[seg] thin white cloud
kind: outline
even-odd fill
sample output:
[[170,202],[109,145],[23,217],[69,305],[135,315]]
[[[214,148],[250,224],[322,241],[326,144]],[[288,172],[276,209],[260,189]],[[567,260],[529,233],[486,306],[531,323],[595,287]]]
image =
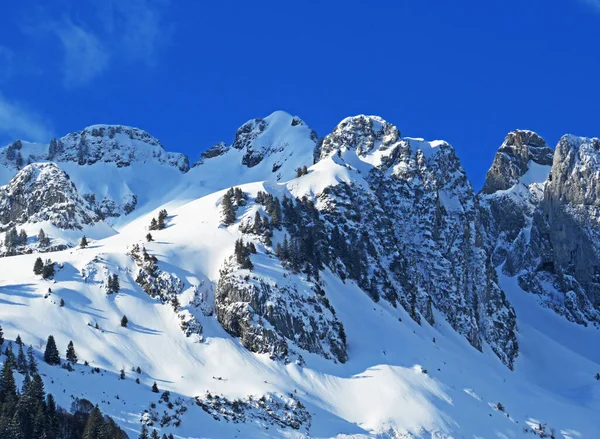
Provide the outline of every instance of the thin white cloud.
[[590,6],[595,9],[596,9],[597,12],[600,12],[600,0],[580,0],[581,2]]
[[41,117],[18,103],[10,101],[0,93],[0,137],[13,139],[22,138],[26,140],[37,141],[43,142],[48,141],[51,131],[47,122]]
[[109,53],[95,33],[89,29],[85,28],[81,25],[74,24],[70,19],[65,19],[61,21],[53,23],[50,28],[60,41],[64,52],[64,60],[63,83],[65,87],[70,88],[85,85],[104,72],[108,65]]
[[12,50],[5,46],[0,45],[0,80],[4,80],[8,78],[12,75],[14,64],[14,54]]
[[156,64],[160,50],[169,42],[173,27],[164,19],[165,9],[168,5],[168,0],[130,0],[126,1],[116,0],[103,0],[98,3],[99,13],[105,30],[111,39],[116,45],[115,49],[122,52],[129,60],[142,62],[151,66]]

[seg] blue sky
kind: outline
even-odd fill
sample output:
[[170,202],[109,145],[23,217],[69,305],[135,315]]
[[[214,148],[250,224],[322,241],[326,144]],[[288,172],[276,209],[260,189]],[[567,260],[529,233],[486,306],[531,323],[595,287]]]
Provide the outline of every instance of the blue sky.
[[103,0],[30,0],[3,4],[0,20],[0,141],[18,138],[47,141],[51,135],[62,135],[96,123],[117,123],[141,127],[160,139],[167,149],[187,153],[193,159],[217,141],[231,141],[237,128],[245,121],[281,109],[300,116],[323,136],[344,117],[360,113],[377,114],[398,125],[403,135],[448,140],[457,150],[474,186],[480,187],[495,152],[508,131],[519,128],[536,130],[553,146],[563,133],[600,137],[600,0],[410,1],[288,1]]

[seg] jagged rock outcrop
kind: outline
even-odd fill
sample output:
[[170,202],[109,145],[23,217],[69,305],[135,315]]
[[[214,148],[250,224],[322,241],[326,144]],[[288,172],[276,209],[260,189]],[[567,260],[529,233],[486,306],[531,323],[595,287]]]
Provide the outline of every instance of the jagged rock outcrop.
[[399,302],[417,322],[422,318],[433,324],[432,306],[441,311],[456,330],[465,336],[474,347],[481,349],[484,340],[510,368],[518,352],[515,334],[516,315],[497,284],[496,277],[485,252],[474,192],[452,147],[444,142],[428,142],[418,139],[402,139],[397,128],[378,117],[359,116],[345,119],[322,143],[321,160],[332,160],[347,168],[354,169],[364,177],[364,185],[355,176],[352,181],[328,187],[318,196],[317,207],[325,213],[328,222],[335,225],[354,248],[362,249],[358,257],[366,268],[355,275],[360,286],[374,298],[380,296],[394,303]]
[[347,360],[346,341],[343,326],[336,317],[333,310],[318,292],[318,288],[311,289],[291,279],[282,284],[278,284],[271,279],[242,270],[232,261],[228,261],[222,270],[215,294],[215,307],[217,319],[230,334],[239,338],[246,348],[256,353],[268,353],[271,357],[286,361],[301,360],[294,346],[343,363]]
[[567,135],[560,139],[552,160],[548,160],[553,151],[539,141],[540,137],[530,132],[518,131],[510,134],[500,149],[490,170],[480,200],[482,221],[487,232],[488,249],[496,266],[503,264],[503,272],[510,276],[518,276],[519,285],[527,291],[538,294],[540,302],[572,321],[582,324],[600,322],[599,255],[600,230],[598,222],[599,188],[598,177],[600,140]]
[[282,111],[277,111],[264,118],[252,119],[241,126],[237,131],[233,143],[228,147],[223,143],[219,143],[202,154],[200,160],[193,166],[199,168],[200,173],[210,172],[210,168],[215,166],[230,167],[239,163],[244,171],[249,177],[240,183],[254,181],[259,175],[261,180],[285,181],[294,177],[298,166],[309,166],[313,163],[315,150],[319,142],[316,132],[309,127],[299,118]]
[[529,131],[518,130],[508,134],[498,151],[491,167],[487,174],[483,190],[478,196],[480,207],[482,225],[486,231],[486,246],[495,267],[504,263],[504,272],[511,276],[516,275],[528,261],[529,238],[534,214],[543,199],[544,185],[552,164],[553,151],[538,134]]
[[52,163],[36,163],[24,167],[7,185],[0,188],[0,224],[13,226],[31,222],[49,221],[54,225],[63,229],[80,229],[85,225],[100,221],[100,217],[91,209],[88,203],[79,193],[67,174],[56,165]]
[[497,152],[491,167],[487,172],[486,179],[482,192],[485,194],[491,194],[501,190],[506,190],[514,187],[527,172],[530,166],[530,162],[543,166],[552,166],[553,150],[547,146],[546,142],[535,132],[523,130],[517,130],[508,134],[504,142]]

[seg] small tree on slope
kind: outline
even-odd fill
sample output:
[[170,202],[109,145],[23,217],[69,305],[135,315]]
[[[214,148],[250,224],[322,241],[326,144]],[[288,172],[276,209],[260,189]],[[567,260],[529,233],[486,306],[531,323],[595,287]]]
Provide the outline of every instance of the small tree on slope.
[[55,342],[54,338],[51,334],[48,338],[46,348],[44,355],[44,361],[51,365],[60,365],[60,355]]

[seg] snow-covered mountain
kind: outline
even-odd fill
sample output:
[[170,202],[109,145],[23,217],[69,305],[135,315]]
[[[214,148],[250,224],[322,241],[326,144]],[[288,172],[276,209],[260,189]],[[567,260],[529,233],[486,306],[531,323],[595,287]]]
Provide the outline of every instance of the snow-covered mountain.
[[[231,146],[221,143],[206,151],[190,169],[186,156],[165,151],[158,140],[138,128],[97,125],[43,145],[16,141],[1,150],[0,224],[6,257],[0,258],[0,323],[9,341],[18,335],[41,355],[48,335],[53,334],[62,352],[71,339],[81,361],[71,370],[41,364],[46,386],[66,408],[74,397],[89,399],[136,438],[142,424],[179,438],[385,438],[530,437],[595,438],[600,427],[596,414],[600,406],[600,359],[599,298],[596,268],[598,255],[598,140],[564,136],[554,153],[536,133],[520,130],[509,134],[498,151],[482,192],[476,195],[452,146],[445,142],[402,137],[399,128],[377,116],[347,117],[322,139],[299,118],[280,111],[241,125]],[[55,270],[54,276],[36,275],[32,269],[39,252]],[[83,234],[91,239],[85,249],[77,245]],[[50,243],[34,238],[42,228]]]

